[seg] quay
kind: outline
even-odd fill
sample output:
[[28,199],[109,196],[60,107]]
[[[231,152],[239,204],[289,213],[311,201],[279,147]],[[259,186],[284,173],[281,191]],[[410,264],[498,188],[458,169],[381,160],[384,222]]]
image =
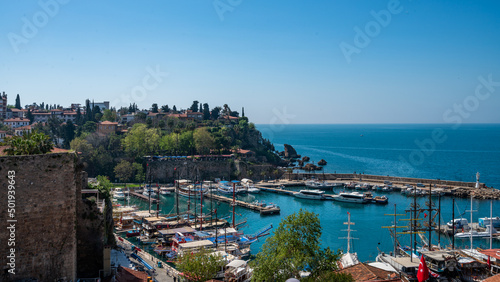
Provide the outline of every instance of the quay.
[[[138,194],[140,193],[130,191],[129,194],[132,196],[142,199],[146,201],[149,201],[149,197],[145,196],[146,195]],[[151,203],[156,203],[158,201],[156,197],[151,197]]]
[[[251,210],[257,211],[262,215],[280,214],[280,208],[275,206],[271,207],[262,206],[249,203],[238,200],[234,200],[235,204],[242,207],[247,208]],[[223,202],[230,204],[233,204],[233,199],[226,197],[209,193],[210,194],[204,194],[205,197]]]

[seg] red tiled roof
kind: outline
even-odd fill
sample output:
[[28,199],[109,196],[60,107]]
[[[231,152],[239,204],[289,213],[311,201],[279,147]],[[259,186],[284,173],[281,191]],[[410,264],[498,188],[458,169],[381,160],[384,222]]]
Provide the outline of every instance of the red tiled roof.
[[27,126],[23,126],[21,127],[15,128],[16,131],[21,130],[21,131],[24,130],[30,130],[32,129],[32,125],[25,125]]
[[[351,274],[355,281],[401,281],[397,278],[397,274],[393,272],[383,270],[363,263],[360,263],[355,265],[345,268],[339,271],[339,273],[346,273]],[[392,275],[389,277],[388,275]]]
[[50,113],[44,112],[34,112],[33,115],[52,115]]
[[103,121],[104,122],[100,122],[100,124],[105,125],[117,125],[118,123],[117,122]]
[[27,112],[27,110],[23,109],[11,108],[10,110],[13,112]]
[[479,252],[485,255],[489,256],[498,260],[500,260],[500,249],[489,249],[485,250],[482,250]]
[[490,277],[482,281],[485,282],[500,282],[500,274],[497,274],[497,275]]
[[29,119],[25,118],[10,118],[12,119],[7,119],[3,121],[5,122],[29,122]]
[[120,266],[117,271],[115,278],[117,282],[147,282],[148,274],[145,272],[133,270],[132,269]]

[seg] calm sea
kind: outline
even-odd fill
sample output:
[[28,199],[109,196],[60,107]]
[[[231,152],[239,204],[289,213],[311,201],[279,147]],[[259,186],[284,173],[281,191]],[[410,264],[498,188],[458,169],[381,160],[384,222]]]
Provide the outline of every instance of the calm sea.
[[[314,163],[323,158],[328,162],[324,172],[357,173],[443,179],[463,181],[475,181],[476,171],[481,173],[480,181],[494,187],[500,188],[500,125],[463,125],[457,128],[446,125],[258,125],[265,138],[270,139],[278,150],[283,150],[283,144],[290,144],[303,156],[309,156]],[[403,214],[410,206],[412,199],[395,192],[384,194],[389,197],[389,204],[385,206],[348,204],[300,199],[294,197],[263,192],[259,194],[243,196],[238,199],[252,202],[256,200],[275,203],[281,207],[281,214],[274,216],[261,216],[256,212],[236,207],[237,222],[247,221],[240,230],[247,234],[252,234],[269,224],[277,227],[282,218],[295,212],[302,208],[318,214],[323,229],[321,238],[323,247],[346,250],[347,242],[339,237],[347,237],[343,223],[347,221],[347,212],[351,212],[351,221],[355,222],[351,236],[359,239],[352,241],[352,251],[357,252],[361,261],[373,261],[377,255],[379,250],[387,252],[392,251],[392,241],[388,230],[381,227],[393,225],[393,217],[385,214],[393,214],[396,205],[396,213]],[[473,200],[473,209],[478,211],[473,213],[474,220],[490,215],[490,201]],[[441,225],[452,219],[452,199],[444,196],[441,200]],[[455,210],[455,217],[462,215],[470,219],[470,214],[464,212],[470,209],[470,199],[456,199]],[[175,212],[174,196],[162,197],[161,210],[165,213]],[[432,233],[433,244],[450,245],[452,240],[442,235],[439,239],[437,233]],[[218,207],[219,216],[230,216],[230,206],[221,202]],[[474,239],[474,247],[489,248],[489,239]],[[252,245],[252,252],[257,253],[265,242],[265,237]],[[493,216],[500,216],[500,203],[493,201]],[[410,245],[410,237],[406,235],[398,238],[403,245]],[[466,248],[469,244],[468,240],[456,240],[455,244]],[[204,201],[204,212],[218,204]],[[185,210],[187,205],[185,199],[180,198],[180,209]],[[426,199],[418,197],[418,205],[425,206]],[[145,208],[148,204],[139,200],[131,200]],[[398,220],[397,225],[404,225],[408,222]],[[496,240],[493,247],[500,247],[500,243]]]

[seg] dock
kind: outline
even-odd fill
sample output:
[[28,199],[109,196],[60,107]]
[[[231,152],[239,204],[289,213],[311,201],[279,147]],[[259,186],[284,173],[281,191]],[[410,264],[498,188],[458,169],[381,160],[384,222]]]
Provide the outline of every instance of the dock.
[[[245,202],[238,200],[234,201],[236,205],[242,207],[252,210],[257,211],[262,215],[280,214],[280,208],[278,207],[267,207],[259,205],[257,205]],[[209,193],[210,194],[204,194],[205,197],[223,202],[230,204],[233,204],[233,199],[226,197]]]
[[[130,195],[135,197],[138,198],[142,199],[146,201],[149,201],[149,197],[147,196],[145,196],[136,192],[134,192],[130,191]],[[151,203],[155,203],[159,200],[155,197],[151,197]]]

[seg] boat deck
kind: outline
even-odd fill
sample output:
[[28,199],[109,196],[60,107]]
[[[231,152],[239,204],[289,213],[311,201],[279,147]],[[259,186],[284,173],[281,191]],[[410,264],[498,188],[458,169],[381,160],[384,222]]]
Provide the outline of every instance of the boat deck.
[[[130,195],[144,200],[147,201],[149,201],[149,197],[142,194],[138,194],[140,193],[130,191]],[[152,197],[151,200],[152,203],[156,203],[158,201],[156,197]]]
[[[235,200],[235,205],[243,207],[252,210],[260,212],[260,214],[264,215],[273,214],[279,214],[280,212],[280,208],[278,207],[265,207],[245,202],[239,200]],[[209,193],[210,194],[204,194],[204,196],[208,198],[213,199],[231,204],[233,203],[233,199],[231,198],[226,197]]]

